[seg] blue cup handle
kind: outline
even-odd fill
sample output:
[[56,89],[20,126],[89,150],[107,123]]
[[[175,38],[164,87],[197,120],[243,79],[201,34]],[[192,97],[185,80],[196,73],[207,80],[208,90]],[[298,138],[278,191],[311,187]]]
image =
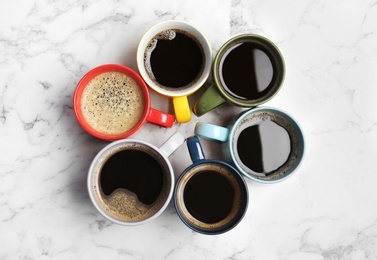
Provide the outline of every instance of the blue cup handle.
[[213,141],[226,142],[227,142],[229,134],[229,132],[228,128],[223,127],[212,124],[200,122],[198,122],[195,127],[195,134],[205,139]]
[[202,160],[205,160],[205,158],[202,147],[198,138],[199,137],[194,136],[190,136],[192,137],[187,138],[187,145],[190,155],[191,159],[193,163],[196,163]]

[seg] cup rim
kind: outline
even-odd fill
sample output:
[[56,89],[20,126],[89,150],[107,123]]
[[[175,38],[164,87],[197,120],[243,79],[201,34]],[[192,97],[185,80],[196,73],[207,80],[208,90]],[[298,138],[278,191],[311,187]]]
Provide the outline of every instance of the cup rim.
[[[257,34],[247,33],[239,34],[234,36],[228,40],[221,46],[216,55],[213,63],[212,72],[214,84],[218,90],[226,99],[228,101],[238,106],[245,107],[253,107],[258,106],[269,101],[278,93],[282,86],[285,78],[285,72],[286,70],[284,58],[281,52],[275,43],[269,39],[261,35]],[[278,78],[269,92],[264,96],[257,99],[251,100],[245,100],[239,99],[228,93],[222,85],[220,79],[219,66],[222,58],[225,52],[232,46],[233,46],[239,42],[243,42],[245,39],[249,39],[256,40],[269,48],[271,50],[271,54],[278,58],[276,62],[282,69]]]
[[[142,36],[139,42],[136,53],[137,58],[136,58],[138,70],[141,76],[146,83],[151,89],[160,94],[164,96],[171,97],[177,97],[190,95],[197,91],[207,80],[211,72],[212,66],[212,48],[210,44],[207,36],[198,27],[191,23],[184,20],[176,19],[170,19],[168,20],[161,21],[153,25],[146,30]],[[144,50],[148,43],[156,34],[158,32],[169,29],[185,29],[184,26],[190,27],[190,33],[195,32],[195,36],[199,41],[202,45],[205,57],[205,61],[204,68],[202,74],[195,84],[187,88],[179,90],[169,90],[161,87],[154,83],[149,77],[144,67]]]
[[[73,98],[73,106],[75,115],[79,123],[84,130],[93,136],[105,140],[110,141],[122,139],[127,137],[133,134],[140,129],[142,125],[146,122],[150,108],[150,96],[146,85],[142,78],[135,71],[128,67],[118,64],[105,64],[96,67],[90,70],[81,78],[76,87]],[[121,72],[134,79],[142,90],[145,101],[145,106],[143,114],[140,120],[133,128],[126,132],[121,134],[115,135],[110,135],[102,133],[91,127],[86,121],[83,116],[81,109],[81,96],[89,81],[93,79],[94,77],[106,72],[113,72],[111,71]]]
[[[89,196],[92,203],[99,213],[108,220],[114,223],[125,226],[135,226],[143,224],[148,222],[160,216],[162,212],[166,209],[172,198],[175,184],[175,179],[174,170],[168,158],[159,148],[148,142],[137,139],[130,139],[126,139],[118,140],[110,143],[101,149],[96,155],[92,161],[89,168],[87,176],[87,187]],[[169,174],[171,181],[169,191],[166,201],[163,203],[161,208],[148,218],[138,221],[132,222],[124,221],[115,217],[109,212],[99,205],[100,204],[96,199],[95,189],[93,184],[94,176],[92,175],[96,174],[95,168],[101,163],[104,157],[118,147],[130,143],[135,143],[147,146],[157,152],[164,160],[169,170]]]
[[[202,234],[209,235],[216,235],[224,233],[229,231],[237,226],[241,222],[245,215],[247,211],[250,199],[249,198],[249,193],[247,184],[241,173],[234,167],[230,164],[223,161],[211,159],[204,159],[192,164],[185,169],[180,175],[175,184],[173,194],[173,198],[174,206],[176,210],[177,214],[183,223],[192,230]],[[234,222],[230,223],[232,224],[221,229],[213,230],[207,230],[195,227],[188,222],[183,216],[179,208],[177,200],[179,196],[177,195],[179,187],[182,181],[185,176],[190,170],[203,164],[207,164],[210,163],[217,164],[229,168],[236,177],[241,186],[245,188],[241,192],[245,194],[244,205],[246,205],[242,208],[241,213]]]
[[[303,163],[306,151],[306,144],[304,134],[302,128],[297,121],[290,114],[285,111],[281,109],[269,106],[262,106],[247,110],[240,114],[231,124],[228,140],[226,143],[227,148],[231,157],[232,162],[241,173],[246,177],[254,181],[261,183],[276,183],[284,180],[294,175]],[[289,170],[289,172],[275,179],[271,179],[267,180],[262,179],[245,171],[237,162],[233,148],[233,138],[238,126],[242,120],[251,114],[255,113],[261,111],[271,111],[278,114],[288,120],[293,126],[297,131],[295,132],[299,135],[297,137],[300,142],[300,150],[298,153],[297,162],[294,167]]]

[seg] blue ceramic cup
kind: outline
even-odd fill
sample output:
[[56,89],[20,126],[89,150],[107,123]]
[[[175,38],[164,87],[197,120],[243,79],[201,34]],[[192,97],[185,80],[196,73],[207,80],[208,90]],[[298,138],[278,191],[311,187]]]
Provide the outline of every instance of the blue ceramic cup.
[[195,130],[195,134],[203,138],[223,143],[223,153],[226,161],[231,162],[245,176],[252,180],[262,183],[272,183],[284,180],[296,172],[304,157],[305,145],[303,133],[300,126],[295,119],[284,111],[270,107],[258,107],[243,112],[236,116],[227,127],[223,127],[206,123],[197,123]]
[[217,160],[206,160],[199,139],[195,136],[187,138],[187,144],[191,158],[193,162],[180,176],[176,183],[173,198],[175,207],[178,215],[183,222],[190,228],[195,231],[203,234],[212,235],[220,234],[228,231],[235,227],[242,219],[248,207],[248,189],[243,177],[234,167],[224,162]]

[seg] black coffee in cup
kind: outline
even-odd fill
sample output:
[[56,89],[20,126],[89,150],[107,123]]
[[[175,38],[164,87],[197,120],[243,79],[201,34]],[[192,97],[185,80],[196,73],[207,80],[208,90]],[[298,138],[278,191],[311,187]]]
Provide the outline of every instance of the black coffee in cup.
[[241,34],[230,39],[220,48],[215,57],[213,64],[213,82],[203,94],[196,102],[193,108],[194,115],[201,116],[224,103],[229,102],[235,105],[243,107],[256,107],[266,102],[276,95],[282,85],[285,74],[285,66],[283,57],[275,44],[263,36],[252,34]]
[[220,80],[225,90],[235,98],[247,100],[252,100],[260,98],[266,95],[271,89],[274,76],[274,66],[272,62],[271,54],[269,52],[262,44],[246,41],[244,42],[238,43],[228,49],[223,55],[220,62],[220,74]]
[[164,203],[169,192],[170,182],[167,172],[169,172],[168,167],[160,154],[146,146],[138,144],[130,144],[119,148],[117,151],[113,151],[104,161],[99,171],[97,192],[102,205],[106,210],[122,219],[136,221],[148,218],[156,212],[161,206],[160,204]]
[[273,121],[261,121],[251,124],[241,131],[238,137],[236,155],[239,159],[246,167],[259,174],[266,176],[278,170],[288,159],[291,152],[291,146],[289,133],[284,127]]
[[205,59],[204,51],[198,40],[189,32],[179,29],[169,29],[161,32],[153,37],[145,51],[144,56],[144,65],[149,76],[158,86],[165,88],[171,88],[176,89],[187,88],[194,84],[201,76],[204,69]]
[[247,191],[244,181],[236,171],[226,164],[218,161],[210,160],[206,160],[205,162],[197,164],[187,169],[178,181],[176,188],[176,207],[181,218],[195,230],[209,234],[220,233],[235,226],[242,217],[246,209],[247,201]]
[[232,144],[234,153],[235,160],[248,174],[256,176],[262,179],[276,178],[280,175],[284,176],[285,172],[289,170],[293,164],[296,164],[302,150],[300,145],[302,142],[296,126],[285,116],[273,111],[264,110],[253,113],[250,113],[247,117],[243,118],[234,132]]
[[194,218],[205,223],[212,224],[224,220],[232,211],[236,191],[234,186],[228,176],[213,170],[209,166],[209,169],[206,169],[197,173],[190,178],[186,184],[183,197],[186,208]]

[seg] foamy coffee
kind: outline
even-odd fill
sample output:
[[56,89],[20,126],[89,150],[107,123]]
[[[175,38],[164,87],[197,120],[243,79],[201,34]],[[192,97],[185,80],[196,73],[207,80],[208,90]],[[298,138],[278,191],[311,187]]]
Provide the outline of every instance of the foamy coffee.
[[111,135],[117,135],[125,133],[132,129],[141,121],[144,114],[145,113],[146,103],[142,89],[134,79],[120,72],[105,72],[93,78],[87,85],[83,92],[81,102],[81,108],[84,119],[91,127],[102,134]]
[[171,180],[169,177],[169,168],[166,162],[160,154],[150,147],[134,142],[123,145],[112,151],[104,158],[99,166],[95,177],[96,181],[95,193],[101,205],[107,212],[123,221],[134,222],[141,221],[151,217],[159,211],[168,197],[171,184]]

